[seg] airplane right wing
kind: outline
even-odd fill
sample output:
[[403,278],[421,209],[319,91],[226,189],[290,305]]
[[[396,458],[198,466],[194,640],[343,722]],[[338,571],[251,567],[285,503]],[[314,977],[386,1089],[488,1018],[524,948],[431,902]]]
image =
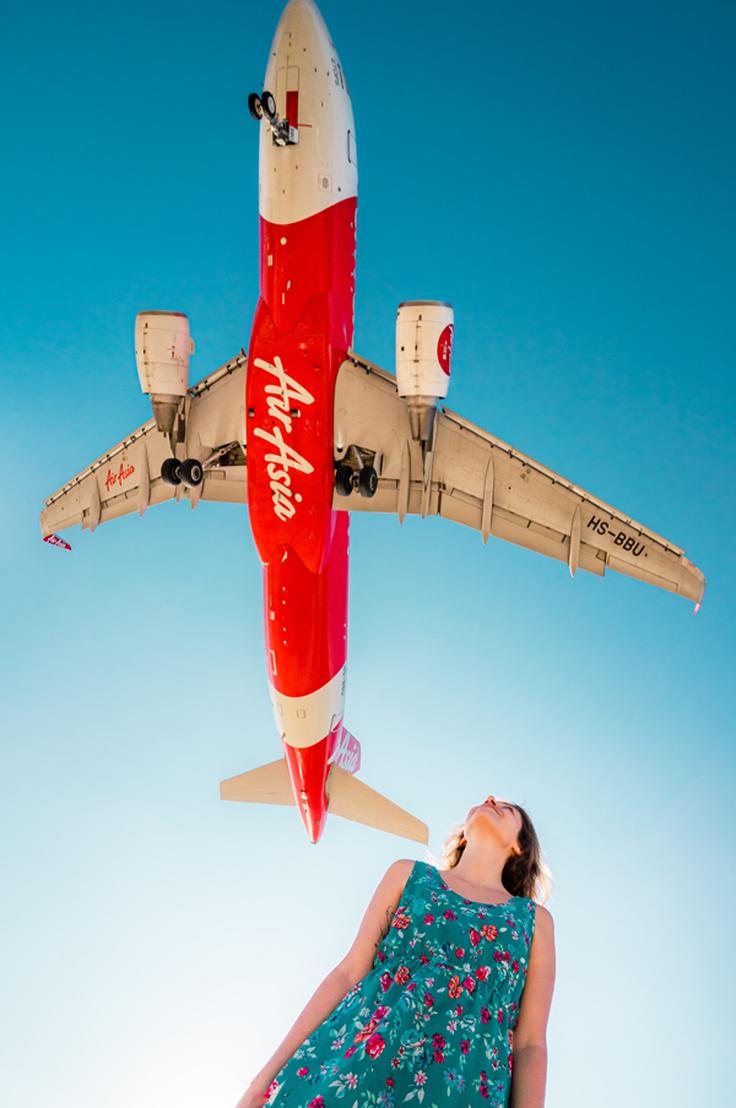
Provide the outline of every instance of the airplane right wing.
[[374,497],[334,495],[333,507],[339,509],[396,513],[401,521],[406,514],[439,515],[479,531],[484,542],[492,535],[567,563],[573,576],[579,568],[603,577],[606,568],[630,576],[701,603],[706,579],[678,547],[628,516],[453,412],[441,407],[436,413],[432,443],[425,454],[411,437],[406,405],[398,393],[394,376],[352,353],[340,368],[336,389],[335,438],[338,461],[347,456],[353,444],[374,456],[379,479]]
[[149,420],[89,465],[46,500],[41,515],[41,530],[44,538],[76,524],[93,531],[100,524],[135,511],[142,515],[150,506],[172,499],[188,498],[194,508],[200,499],[241,503],[246,502],[245,427],[245,388],[246,356],[241,353],[188,390],[184,405],[185,419],[177,423],[178,438],[182,445],[180,456],[190,457],[204,463],[204,479],[198,487],[174,486],[165,483],[161,476],[161,464],[172,455],[168,436],[158,430],[154,419]]

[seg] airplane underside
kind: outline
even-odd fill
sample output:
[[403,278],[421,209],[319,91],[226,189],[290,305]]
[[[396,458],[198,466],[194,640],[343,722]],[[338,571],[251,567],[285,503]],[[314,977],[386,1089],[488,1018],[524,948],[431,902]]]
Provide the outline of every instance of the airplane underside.
[[268,684],[283,757],[221,783],[225,799],[297,806],[310,841],[319,841],[329,812],[426,843],[428,827],[357,779],[361,746],[344,724],[347,651],[349,512],[354,511],[440,517],[476,531],[484,543],[493,536],[566,564],[570,574],[617,572],[693,600],[699,607],[706,581],[680,548],[602,500],[442,405],[449,390],[454,323],[453,308],[443,301],[404,301],[397,310],[395,376],[353,352],[357,186],[355,127],[345,75],[326,26],[312,0],[289,0],[276,30],[261,92],[250,94],[249,107],[259,126],[260,291],[248,348],[190,387],[189,361],[194,348],[184,312],[145,311],[136,317],[136,359],[141,388],[151,401],[154,416],[47,498],[40,520],[44,540],[62,549],[72,548],[54,532],[78,524],[90,530],[113,519],[174,499],[247,504],[252,533],[263,568],[263,608]]

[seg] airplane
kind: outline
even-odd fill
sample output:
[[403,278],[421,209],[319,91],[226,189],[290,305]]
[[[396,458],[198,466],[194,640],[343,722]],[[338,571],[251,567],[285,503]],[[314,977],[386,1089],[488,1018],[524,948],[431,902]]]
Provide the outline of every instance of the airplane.
[[701,603],[706,580],[682,550],[636,521],[442,405],[450,380],[454,319],[451,305],[438,301],[406,301],[397,307],[395,376],[353,351],[357,174],[355,128],[346,77],[323,19],[313,0],[289,0],[279,20],[266,69],[263,92],[250,94],[248,108],[259,126],[260,291],[248,347],[191,387],[188,364],[194,349],[186,314],[146,310],[135,317],[135,353],[141,388],[150,398],[154,415],[47,498],[40,518],[44,541],[70,548],[57,532],[76,524],[90,530],[115,518],[171,500],[246,503],[263,574],[265,641],[269,689],[283,757],[220,783],[222,799],[297,806],[310,842],[319,842],[329,812],[421,842],[428,842],[427,825],[359,780],[360,745],[344,724],[347,650],[348,538],[350,511],[443,517],[478,531],[484,544],[491,535],[567,563],[570,573],[617,571]]

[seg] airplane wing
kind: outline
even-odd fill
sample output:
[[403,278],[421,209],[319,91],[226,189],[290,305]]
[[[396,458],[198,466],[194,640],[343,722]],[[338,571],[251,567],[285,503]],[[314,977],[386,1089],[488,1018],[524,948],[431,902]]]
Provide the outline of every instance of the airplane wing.
[[406,514],[439,515],[480,531],[484,544],[490,534],[565,562],[573,576],[578,568],[602,576],[608,568],[689,598],[699,605],[705,588],[705,577],[676,546],[598,498],[451,411],[438,409],[431,443],[423,458],[420,444],[411,439],[406,403],[398,396],[395,377],[351,352],[338,373],[335,407],[336,460],[348,459],[353,445],[370,458],[380,478],[374,497],[334,495],[334,508],[395,513],[402,522]]
[[150,506],[172,499],[188,498],[193,509],[200,499],[246,503],[245,430],[245,387],[246,357],[242,352],[187,391],[182,418],[175,426],[174,434],[179,458],[194,458],[204,464],[204,480],[195,488],[168,485],[161,478],[161,465],[172,453],[168,436],[158,430],[153,417],[80,472],[46,500],[41,515],[41,530],[44,538],[75,524],[94,530],[99,524],[135,511],[142,515]]

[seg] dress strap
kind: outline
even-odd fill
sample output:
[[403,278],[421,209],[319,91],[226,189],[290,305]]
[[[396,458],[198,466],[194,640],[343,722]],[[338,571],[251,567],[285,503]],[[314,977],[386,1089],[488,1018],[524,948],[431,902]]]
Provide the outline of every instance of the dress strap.
[[426,874],[427,864],[417,859],[414,863],[403,888],[400,900],[403,902],[410,887],[417,883]]

